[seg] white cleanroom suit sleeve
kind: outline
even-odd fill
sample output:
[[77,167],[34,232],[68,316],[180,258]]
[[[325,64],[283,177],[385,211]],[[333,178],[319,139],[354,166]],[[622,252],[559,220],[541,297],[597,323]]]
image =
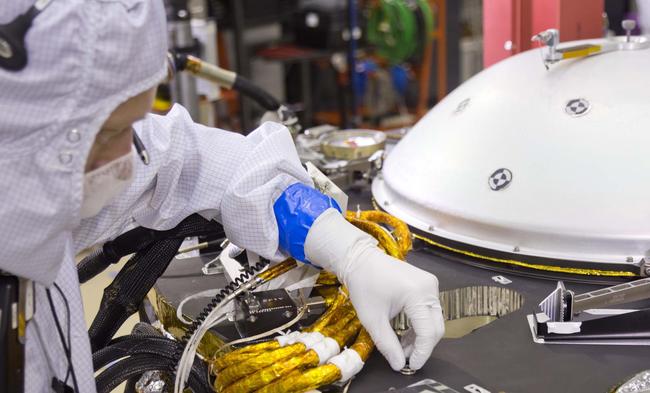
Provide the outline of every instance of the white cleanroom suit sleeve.
[[165,116],[150,115],[134,126],[150,156],[150,165],[137,161],[135,178],[129,189],[94,217],[84,220],[75,233],[77,250],[116,236],[133,226],[138,225],[161,230],[173,228],[184,218],[198,212],[207,218],[214,218],[223,224],[229,239],[237,245],[269,258],[278,259],[278,231],[272,204],[288,186],[295,183],[312,184],[298,157],[289,131],[281,124],[266,122],[248,136],[195,124],[183,107],[177,105]]

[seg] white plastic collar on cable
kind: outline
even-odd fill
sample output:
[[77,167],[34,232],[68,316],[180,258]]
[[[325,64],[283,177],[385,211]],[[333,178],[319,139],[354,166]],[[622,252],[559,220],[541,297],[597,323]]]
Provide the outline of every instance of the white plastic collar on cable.
[[319,358],[319,365],[325,364],[330,359],[340,353],[340,349],[338,344],[334,339],[324,336],[318,332],[312,332],[306,333],[295,331],[275,338],[282,347],[298,343],[303,343],[308,350],[314,350]]
[[303,343],[308,349],[310,349],[316,344],[319,342],[323,341],[324,337],[321,333],[317,332],[309,332],[307,333],[303,333],[298,337],[297,342]]
[[340,353],[340,349],[338,343],[334,339],[327,337],[323,340],[317,343],[310,348],[316,352],[319,358],[319,365],[323,365],[333,357]]
[[342,376],[340,380],[342,382],[346,382],[362,370],[364,363],[357,352],[351,349],[347,348],[343,352],[331,358],[327,363],[333,364],[339,368]]
[[296,340],[303,334],[299,331],[295,331],[287,334],[276,337],[276,341],[280,344],[281,347],[294,344],[298,341]]

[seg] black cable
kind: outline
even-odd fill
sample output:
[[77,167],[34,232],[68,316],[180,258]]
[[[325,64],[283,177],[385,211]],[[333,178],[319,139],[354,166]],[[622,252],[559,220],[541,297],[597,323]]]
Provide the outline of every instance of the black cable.
[[80,391],[74,368],[72,357],[72,352],[71,331],[71,326],[70,322],[71,318],[69,304],[67,298],[59,286],[55,282],[54,286],[59,292],[65,304],[67,316],[66,319],[68,323],[67,328],[68,332],[67,332],[69,347],[66,343],[65,337],[53,302],[50,289],[46,287],[46,294],[59,337],[68,361],[68,371],[72,376],[75,392],[80,393]]
[[[64,300],[64,304],[66,309],[67,336],[67,341],[70,346],[69,348],[71,353],[72,340],[71,342],[71,314],[67,300],[62,290],[57,283],[54,283],[54,286]],[[65,379],[64,380],[64,384],[67,385],[69,379],[72,373],[72,362],[68,368]]]
[[[134,376],[140,375],[148,371],[173,371],[173,367],[168,360],[154,355],[138,354],[121,360],[111,366],[97,376],[97,387],[98,393],[108,393],[125,381]],[[193,368],[188,381],[189,387],[195,392],[210,392],[209,384],[206,385]]]
[[78,264],[77,269],[80,283],[84,283],[91,279],[103,271],[109,266],[118,262],[124,256],[141,251],[159,241],[172,238],[183,238],[193,236],[211,235],[216,233],[223,234],[223,227],[215,221],[208,221],[197,213],[187,217],[173,229],[163,231],[159,231],[142,227],[138,227],[131,230],[120,235],[114,239],[106,242],[103,246],[97,249],[82,259]]

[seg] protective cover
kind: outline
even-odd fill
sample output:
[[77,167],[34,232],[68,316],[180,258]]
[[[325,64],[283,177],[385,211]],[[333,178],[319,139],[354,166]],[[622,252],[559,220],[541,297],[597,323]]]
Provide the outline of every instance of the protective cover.
[[[394,149],[385,162],[383,173],[373,181],[373,195],[382,208],[416,228],[444,239],[497,251],[572,261],[606,262],[626,264],[639,263],[650,247],[650,154],[650,112],[648,108],[650,77],[650,49],[622,50],[558,62],[545,70],[539,48],[509,58],[483,71],[456,89],[430,111]],[[561,44],[559,48],[584,43],[606,44],[604,39]]]

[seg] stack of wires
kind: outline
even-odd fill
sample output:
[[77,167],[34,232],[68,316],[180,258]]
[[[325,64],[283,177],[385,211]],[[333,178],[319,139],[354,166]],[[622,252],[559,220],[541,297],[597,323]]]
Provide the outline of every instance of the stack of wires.
[[[339,381],[346,381],[359,372],[374,346],[368,333],[362,326],[352,305],[348,300],[347,291],[344,287],[339,287],[335,297],[329,301],[330,305],[326,312],[315,322],[301,332],[296,331],[269,341],[247,346],[222,355],[217,352],[210,364],[211,373],[216,376],[214,387],[216,391],[226,393],[261,392],[265,393],[280,392],[301,392],[310,390]],[[377,238],[382,248],[389,254],[397,258],[403,259],[411,248],[411,236],[406,224],[385,213],[376,211],[348,212],[346,218],[352,223]],[[332,275],[326,273],[319,279],[320,283],[340,285]]]
[[178,365],[174,387],[174,393],[182,393],[191,371],[197,349],[203,337],[210,328],[220,323],[227,318],[225,306],[243,292],[248,291],[281,275],[297,266],[294,259],[288,259],[258,274],[250,280],[245,282],[237,282],[230,288],[224,290],[222,299],[217,306],[212,309],[193,330],[186,344]]

